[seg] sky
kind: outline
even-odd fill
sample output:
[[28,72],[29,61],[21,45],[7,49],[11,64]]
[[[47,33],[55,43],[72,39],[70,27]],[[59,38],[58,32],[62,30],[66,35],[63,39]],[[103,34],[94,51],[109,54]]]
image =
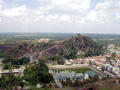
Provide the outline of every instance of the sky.
[[0,32],[49,32],[72,33],[99,33],[116,34],[120,34],[120,0],[0,0]]

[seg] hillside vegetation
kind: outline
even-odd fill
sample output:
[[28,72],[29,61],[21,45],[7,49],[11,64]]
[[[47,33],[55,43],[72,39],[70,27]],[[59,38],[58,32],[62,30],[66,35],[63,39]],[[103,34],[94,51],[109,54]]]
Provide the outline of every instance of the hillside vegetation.
[[53,57],[60,57],[69,59],[79,57],[85,57],[98,55],[103,54],[103,50],[102,46],[99,45],[90,38],[89,37],[78,34],[77,36],[72,36],[72,38],[60,41],[52,40],[51,40],[48,42],[34,42],[34,40],[30,41],[20,42],[22,43],[10,44],[4,44],[0,45],[0,50],[1,54],[0,56],[3,57],[8,56],[16,58],[26,57],[31,59],[32,60],[38,60],[42,57],[50,58]]

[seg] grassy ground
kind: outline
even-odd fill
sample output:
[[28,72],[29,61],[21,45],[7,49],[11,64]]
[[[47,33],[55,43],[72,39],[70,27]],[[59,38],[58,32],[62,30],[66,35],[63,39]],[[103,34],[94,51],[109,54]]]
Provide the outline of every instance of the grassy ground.
[[86,67],[82,68],[73,68],[61,69],[55,69],[53,70],[64,71],[68,71],[72,72],[72,71],[76,73],[86,73],[84,72],[88,71],[92,69]]
[[68,87],[70,88],[39,88],[41,89],[33,88],[29,90],[80,90],[76,88],[72,88]]
[[89,68],[70,68],[65,70],[72,71],[73,71],[77,73],[85,73],[87,71],[92,70]]

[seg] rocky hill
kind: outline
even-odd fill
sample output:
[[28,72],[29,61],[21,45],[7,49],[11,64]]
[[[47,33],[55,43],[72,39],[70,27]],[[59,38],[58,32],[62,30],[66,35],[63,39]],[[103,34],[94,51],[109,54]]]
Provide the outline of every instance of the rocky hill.
[[78,56],[84,56],[84,57],[97,55],[102,54],[103,54],[103,50],[102,46],[100,46],[90,38],[86,36],[80,35],[80,34],[76,36],[73,36],[72,38],[62,41],[45,42],[41,42],[33,43],[29,41],[30,42],[25,42],[12,45],[0,45],[0,51],[5,53],[10,56],[18,58],[19,57],[23,57],[23,56],[31,58],[31,60],[37,60],[42,57],[47,57],[47,58],[51,57],[60,56],[66,58],[76,58]]

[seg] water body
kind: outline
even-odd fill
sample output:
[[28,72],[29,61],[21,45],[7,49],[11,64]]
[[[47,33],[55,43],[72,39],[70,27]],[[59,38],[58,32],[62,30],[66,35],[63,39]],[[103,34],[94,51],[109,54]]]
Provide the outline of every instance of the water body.
[[72,80],[80,80],[84,79],[84,78],[86,74],[90,77],[88,78],[91,78],[97,75],[94,71],[90,70],[89,70],[84,73],[76,73],[75,71],[61,70],[52,70],[54,75],[55,75],[57,80],[67,80],[65,79],[70,78]]

